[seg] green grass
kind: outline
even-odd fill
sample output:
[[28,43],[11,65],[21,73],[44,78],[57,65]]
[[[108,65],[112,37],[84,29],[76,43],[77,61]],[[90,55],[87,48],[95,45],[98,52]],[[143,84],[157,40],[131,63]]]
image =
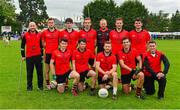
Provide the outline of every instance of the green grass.
[[[88,91],[81,93],[78,97],[74,97],[69,91],[62,95],[58,94],[56,90],[48,91],[41,91],[37,90],[37,83],[36,79],[37,79],[35,72],[34,73],[34,89],[31,93],[26,91],[26,80],[25,61],[23,64],[23,73],[19,92],[18,90],[20,70],[20,41],[12,41],[9,47],[5,47],[2,41],[0,41],[0,108],[3,109],[7,108],[9,109],[14,108],[21,109],[19,108],[27,109],[27,108],[31,109],[36,108],[40,109],[43,108],[47,109],[49,108],[54,109],[58,108],[79,109],[110,109],[127,108],[131,109],[136,108],[152,108],[156,109],[175,108],[180,108],[180,85],[179,87],[180,81],[180,61],[179,63],[180,55],[180,40],[162,40],[158,42],[159,49],[165,53],[169,59],[171,64],[170,70],[167,76],[167,84],[165,94],[165,99],[161,101],[157,100],[157,92],[152,96],[146,96],[146,100],[140,100],[135,97],[135,93],[133,92],[128,96],[124,95],[121,91],[121,87],[119,84],[118,93],[118,101],[113,101],[110,97],[105,99],[99,98],[96,96],[91,96],[87,95]],[[157,82],[156,84],[156,91],[157,89]]]

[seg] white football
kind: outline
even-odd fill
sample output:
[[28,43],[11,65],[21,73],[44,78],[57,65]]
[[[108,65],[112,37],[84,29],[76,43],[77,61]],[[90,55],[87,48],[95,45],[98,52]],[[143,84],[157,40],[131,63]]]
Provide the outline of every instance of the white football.
[[99,97],[104,98],[108,97],[108,90],[104,88],[101,88],[98,92]]
[[57,87],[57,82],[54,80],[50,82],[51,89],[52,87],[53,89]]

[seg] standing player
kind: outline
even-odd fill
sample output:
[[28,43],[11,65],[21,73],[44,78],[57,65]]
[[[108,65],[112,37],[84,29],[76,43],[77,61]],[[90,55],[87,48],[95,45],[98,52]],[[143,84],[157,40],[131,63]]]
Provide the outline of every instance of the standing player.
[[[155,93],[155,87],[154,82],[155,80],[158,81],[159,86],[158,95],[158,99],[162,99],[164,98],[164,94],[166,83],[166,74],[168,73],[169,67],[170,65],[168,60],[166,56],[161,52],[157,50],[156,49],[157,45],[156,47],[156,42],[154,41],[149,41],[148,45],[148,49],[149,51],[143,54],[144,63],[144,67],[145,79],[144,86],[146,93],[147,94],[151,95]],[[161,63],[162,61],[164,65],[164,69],[162,72],[161,65],[162,67]]]
[[125,37],[129,37],[129,32],[123,29],[123,19],[121,18],[117,18],[115,23],[116,29],[112,30],[110,33],[110,40],[112,43],[112,53],[115,55],[119,54],[118,53],[122,48],[122,39]]
[[[79,36],[81,38],[87,39],[86,40],[86,44],[87,44],[86,48],[90,50],[94,55],[95,53],[96,41],[97,35],[96,31],[93,29],[91,27],[92,23],[91,25],[91,19],[89,18],[85,18],[84,22],[83,23],[84,28],[81,30],[80,29]],[[90,60],[89,61],[89,65],[90,63],[91,67],[93,67],[94,61],[94,59]]]
[[72,50],[70,51],[74,52],[72,51],[76,49],[79,37],[79,33],[72,28],[73,24],[73,20],[71,18],[67,18],[65,21],[65,25],[66,29],[64,29],[64,30],[60,32],[60,38],[67,38],[68,40],[68,45],[67,49]]
[[[123,38],[122,42],[123,48],[118,54],[119,58],[119,62],[121,69],[121,76],[122,84],[122,88],[125,94],[129,94],[131,90],[130,87],[131,78],[132,79],[137,79],[137,80],[136,97],[141,99],[145,99],[144,98],[141,93],[144,81],[144,73],[142,71],[142,61],[141,57],[135,49],[131,48],[131,43],[129,39],[130,38]],[[138,69],[136,69],[136,59],[138,62]]]
[[85,88],[84,89],[84,84],[85,78],[87,78],[92,77],[91,84],[91,90],[90,95],[95,95],[95,91],[96,79],[96,72],[92,70],[89,68],[89,64],[88,63],[89,59],[94,59],[95,57],[93,53],[88,49],[86,49],[86,39],[82,38],[78,41],[78,49],[73,52],[72,61],[73,66],[73,70],[78,72],[80,75],[80,80],[78,86],[79,91],[83,91]]
[[99,25],[100,25],[100,29],[98,30],[97,31],[97,53],[99,53],[103,51],[104,42],[109,41],[109,35],[110,31],[107,27],[107,21],[105,19],[101,19]]
[[[40,35],[37,31],[36,28],[37,30],[36,24],[34,22],[30,22],[29,24],[29,28],[28,32],[25,33],[22,39],[21,46],[21,51],[22,61],[26,60],[27,79],[27,89],[28,91],[32,91],[33,89],[32,78],[33,80],[33,75],[34,65],[37,71],[38,83],[38,88],[41,90],[43,90],[43,78],[42,61],[42,57],[43,53],[41,40]],[[26,55],[25,52],[25,45],[26,47]]]
[[150,39],[150,34],[147,32],[149,31],[147,31],[142,28],[143,24],[140,18],[137,18],[134,23],[135,29],[135,30],[130,31],[130,39],[132,44],[132,48],[135,48],[139,53],[141,56],[145,51],[146,53],[146,45],[147,43]]
[[60,49],[56,50],[52,53],[52,57],[50,63],[51,70],[53,75],[57,77],[55,78],[58,85],[57,89],[59,93],[64,93],[65,89],[65,85],[66,79],[71,78],[73,78],[74,79],[73,84],[72,90],[71,91],[74,96],[77,96],[78,95],[77,90],[77,85],[79,81],[79,75],[76,71],[72,71],[70,67],[70,63],[72,52],[69,50],[67,50],[68,42],[69,41],[65,38],[62,38],[60,41]]
[[97,56],[96,61],[96,68],[98,71],[98,83],[100,87],[101,88],[105,88],[106,85],[109,81],[109,79],[113,79],[113,97],[111,98],[116,99],[117,99],[117,92],[118,78],[116,70],[117,68],[116,56],[111,53],[111,48],[112,50],[111,43],[112,42],[106,41],[104,45],[104,51],[99,53]]
[[48,29],[44,30],[41,35],[44,48],[45,48],[45,71],[46,85],[47,89],[51,90],[49,89],[51,89],[50,86],[49,77],[50,67],[49,63],[50,65],[50,61],[52,54],[53,51],[58,49],[59,32],[55,27],[54,20],[53,18],[49,18],[48,21]]

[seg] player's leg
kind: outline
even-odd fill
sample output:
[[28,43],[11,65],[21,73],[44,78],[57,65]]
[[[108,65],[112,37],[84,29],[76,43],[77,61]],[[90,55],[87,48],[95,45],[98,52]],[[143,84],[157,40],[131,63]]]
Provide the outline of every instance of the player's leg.
[[80,73],[80,79],[78,85],[78,89],[80,92],[84,91],[85,87],[84,86],[85,77],[86,77],[88,70],[85,71]]
[[50,64],[51,54],[46,54],[45,59],[45,74],[46,86],[48,90],[52,89],[50,87],[50,74],[49,76],[50,68]]
[[64,93],[65,89],[65,83],[66,79],[65,75],[56,75],[57,89],[58,93],[60,93],[60,94]]
[[103,81],[101,76],[98,76],[98,85],[100,89],[103,88],[105,88],[106,85],[105,85],[104,81]]
[[116,99],[117,97],[117,93],[118,83],[118,79],[117,72],[114,72],[110,75],[112,75],[113,81],[113,99]]
[[96,81],[97,77],[96,79],[96,72],[92,70],[89,70],[88,74],[87,72],[87,77],[91,77],[92,78],[91,81],[91,88],[90,95],[95,95],[96,91],[95,92]]
[[34,63],[32,58],[26,58],[26,63],[27,77],[27,90],[30,91],[33,89],[32,81],[33,77]]
[[154,81],[153,77],[150,77],[146,76],[144,82],[144,87],[146,94],[151,95],[153,95],[155,92],[155,88]]
[[135,77],[136,80],[137,78],[137,81],[136,88],[137,86],[136,91],[136,95],[139,96],[141,95],[142,87],[143,89],[144,79],[144,73],[143,72],[139,72]]
[[43,71],[42,60],[41,56],[37,56],[35,64],[36,69],[37,73],[38,87],[40,90],[43,90]]
[[78,91],[78,86],[77,86],[79,82],[80,77],[79,73],[78,73],[75,71],[71,71],[70,76],[69,74],[69,78],[73,78],[74,79],[73,83],[73,87],[72,87],[71,91],[74,96],[77,96],[78,94],[77,89]]
[[159,88],[158,91],[158,99],[163,99],[164,97],[164,93],[166,85],[166,78],[162,77],[164,78],[158,79]]
[[129,74],[127,75],[121,75],[122,85],[122,89],[125,94],[129,94],[131,91],[130,83],[131,81],[131,77],[133,77]]
[[96,84],[96,78],[97,80],[96,76],[96,72],[92,70],[89,70],[88,74],[87,72],[87,77],[92,77],[91,84],[91,88],[95,88]]

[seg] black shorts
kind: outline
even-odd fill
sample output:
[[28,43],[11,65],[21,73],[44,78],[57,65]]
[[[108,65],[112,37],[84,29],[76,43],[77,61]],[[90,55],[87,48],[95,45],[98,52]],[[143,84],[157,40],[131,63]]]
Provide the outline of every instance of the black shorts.
[[126,75],[121,75],[122,84],[130,84],[133,74],[128,74]]
[[101,84],[106,84],[110,82],[112,80],[108,79],[104,81],[103,82],[102,77],[98,76],[98,82],[99,86]]
[[88,61],[89,65],[93,66],[94,64],[94,59],[89,59]]
[[68,79],[70,74],[72,70],[69,70],[69,71],[64,74],[65,75],[56,75],[56,81],[58,84],[63,83],[67,82],[66,81],[66,79]]
[[90,70],[86,70],[86,71],[80,73],[80,82],[84,82],[86,77],[88,80],[89,77],[87,75]]
[[50,64],[50,62],[52,54],[46,54],[45,57],[45,62],[46,64]]

